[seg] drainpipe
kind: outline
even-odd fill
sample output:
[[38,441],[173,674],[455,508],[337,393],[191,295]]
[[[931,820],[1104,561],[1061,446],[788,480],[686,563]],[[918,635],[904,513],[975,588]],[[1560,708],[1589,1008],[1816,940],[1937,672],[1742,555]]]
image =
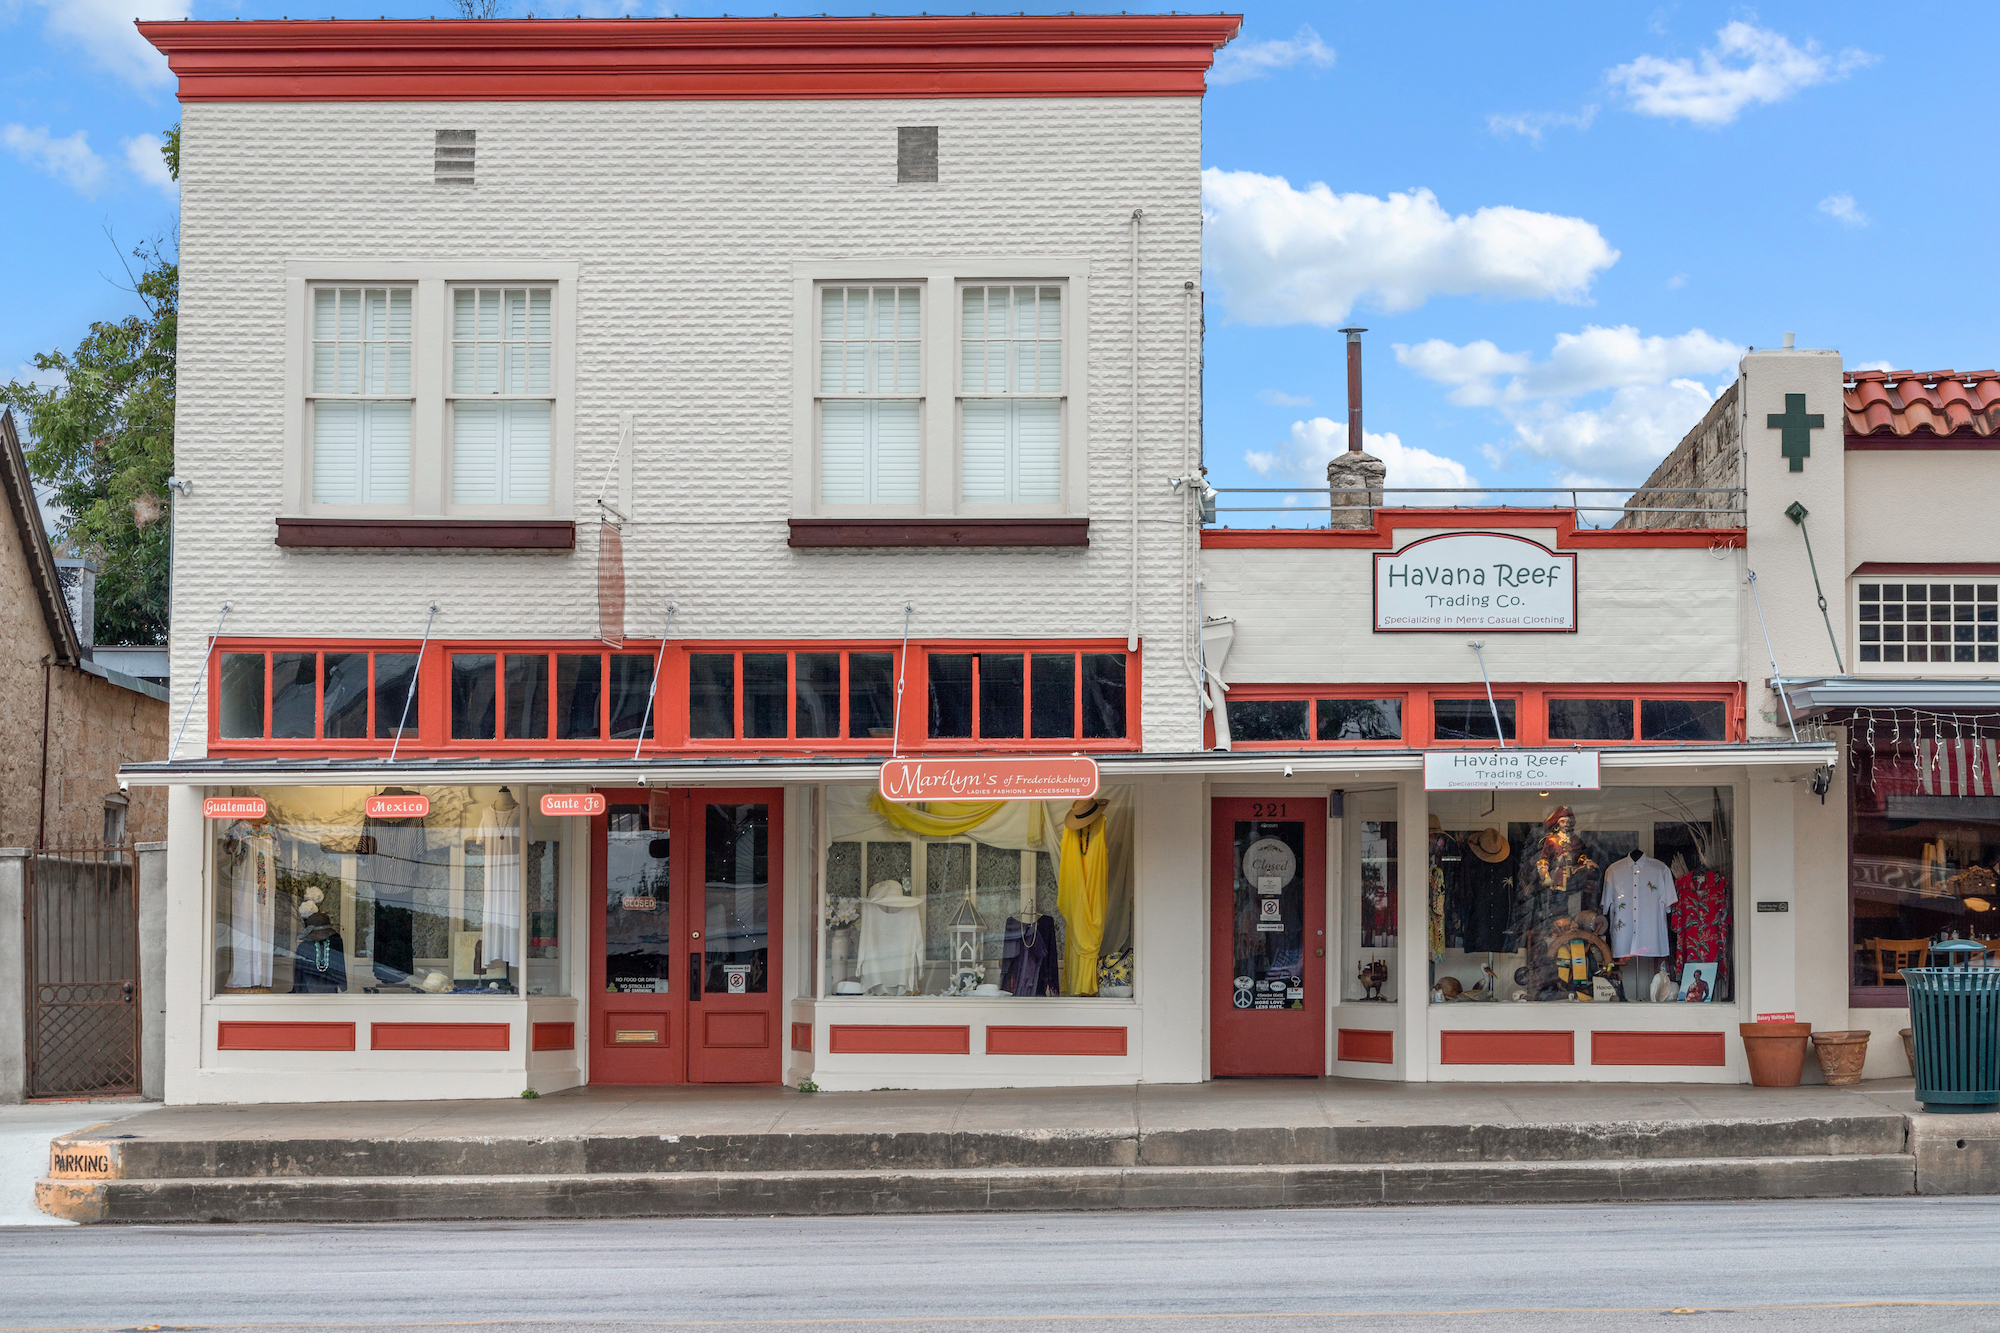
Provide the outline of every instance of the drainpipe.
[[1137,653],[1139,646],[1139,595],[1138,591],[1140,522],[1139,503],[1139,236],[1143,209],[1133,209],[1131,216],[1130,241],[1130,357],[1131,403],[1129,476],[1131,515],[1129,592],[1128,653]]
[[46,812],[47,778],[50,720],[50,701],[52,662],[51,656],[44,654],[41,659],[44,677],[44,690],[40,766],[40,791],[37,840],[37,851],[46,847]]

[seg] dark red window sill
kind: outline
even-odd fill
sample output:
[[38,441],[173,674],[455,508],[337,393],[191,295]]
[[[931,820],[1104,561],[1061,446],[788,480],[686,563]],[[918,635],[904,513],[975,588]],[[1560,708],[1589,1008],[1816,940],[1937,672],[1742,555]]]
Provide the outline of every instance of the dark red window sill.
[[1088,547],[1088,518],[1021,519],[1005,518],[970,519],[791,519],[789,545],[795,548],[1024,547]]
[[379,548],[571,550],[575,545],[575,524],[568,520],[356,519],[279,518],[276,546],[304,548]]

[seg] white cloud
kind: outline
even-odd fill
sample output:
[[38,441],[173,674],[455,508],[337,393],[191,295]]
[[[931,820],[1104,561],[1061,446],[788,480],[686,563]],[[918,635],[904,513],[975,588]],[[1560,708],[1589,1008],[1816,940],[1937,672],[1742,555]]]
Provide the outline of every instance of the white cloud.
[[[1327,462],[1346,449],[1346,425],[1324,416],[1294,422],[1287,440],[1267,451],[1246,450],[1245,461],[1261,477],[1279,481],[1296,480],[1325,491]],[[1455,460],[1403,443],[1395,433],[1364,432],[1364,450],[1386,464],[1385,486],[1467,488],[1474,484],[1464,466]]]
[[1869,225],[1870,219],[1866,213],[1858,207],[1851,194],[1839,193],[1821,200],[1817,206],[1818,211],[1850,227],[1861,228]]
[[1313,401],[1309,395],[1292,395],[1276,389],[1267,389],[1259,390],[1256,396],[1259,401],[1269,406],[1280,407],[1302,407],[1311,406]]
[[[1395,349],[1399,363],[1436,382],[1452,386],[1450,400],[1462,406],[1493,406],[1514,430],[1513,448],[1588,470],[1588,476],[1642,472],[1658,461],[1704,413],[1715,395],[1693,376],[1728,371],[1745,349],[1698,329],[1673,337],[1643,336],[1635,328],[1587,326],[1581,333],[1559,335],[1547,359],[1538,361],[1526,354],[1503,352],[1488,340],[1458,346],[1438,339]],[[1505,451],[1488,448],[1486,456],[1496,467],[1504,460]],[[1576,406],[1575,399],[1609,393],[1596,404]]]
[[94,195],[101,184],[105,171],[105,162],[88,145],[86,131],[79,130],[68,136],[59,138],[52,136],[46,127],[29,128],[11,123],[0,129],[0,142],[22,160],[53,176],[60,177],[84,195]]
[[1686,285],[1687,277],[1685,273],[1677,273],[1667,279],[1664,285],[1668,290],[1677,290],[1682,288]]
[[[81,50],[97,65],[140,89],[172,85],[174,81],[164,56],[140,35],[134,25],[135,0],[32,0],[47,12],[45,31],[52,40]],[[191,17],[192,0],[142,0],[149,20],[177,20]]]
[[1887,372],[1898,368],[1888,360],[1877,360],[1850,365],[1844,368],[1849,372],[1862,371],[1878,371]]
[[1335,52],[1323,42],[1314,29],[1302,25],[1293,38],[1252,42],[1238,41],[1222,49],[1216,57],[1209,75],[1210,84],[1220,86],[1260,78],[1275,71],[1303,65],[1324,69],[1335,64]]
[[1321,181],[1297,190],[1283,177],[1209,168],[1203,174],[1205,265],[1216,279],[1232,316],[1252,325],[1341,324],[1357,302],[1367,297],[1390,313],[1414,309],[1434,296],[1457,295],[1585,302],[1594,276],[1619,258],[1594,225],[1581,219],[1502,206],[1454,216],[1442,208],[1433,192],[1420,188],[1383,197],[1334,193]]
[[1549,129],[1567,127],[1580,131],[1587,130],[1593,122],[1599,107],[1592,104],[1575,113],[1550,112],[1505,114],[1493,113],[1487,116],[1489,132],[1500,137],[1511,135],[1528,138],[1539,148],[1544,133]]
[[1784,35],[1737,20],[1718,30],[1716,47],[1701,49],[1698,62],[1645,55],[1607,71],[1607,80],[1630,97],[1632,109],[1647,116],[1683,119],[1710,129],[1731,123],[1751,103],[1770,104],[1785,100],[1803,88],[1838,80],[1878,58],[1855,48],[1824,55],[1814,41],[1797,48]]
[[171,176],[161,152],[161,139],[157,136],[140,135],[127,138],[122,144],[126,166],[140,181],[157,188],[172,197],[178,198],[179,188]]

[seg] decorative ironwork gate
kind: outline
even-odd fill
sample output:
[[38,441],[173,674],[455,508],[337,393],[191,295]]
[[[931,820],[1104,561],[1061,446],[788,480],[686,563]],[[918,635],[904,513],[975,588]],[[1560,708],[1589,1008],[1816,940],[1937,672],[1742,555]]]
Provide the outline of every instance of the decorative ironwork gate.
[[25,899],[29,1011],[28,1031],[29,1095],[40,1097],[138,1093],[140,1082],[140,1025],[138,991],[136,856],[131,846],[39,850],[29,861]]

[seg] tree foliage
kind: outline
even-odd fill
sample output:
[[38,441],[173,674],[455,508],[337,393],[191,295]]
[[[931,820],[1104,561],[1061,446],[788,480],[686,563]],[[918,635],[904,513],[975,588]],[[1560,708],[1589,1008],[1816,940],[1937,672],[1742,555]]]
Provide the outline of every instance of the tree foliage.
[[[139,271],[126,270],[145,313],[95,323],[73,352],[36,353],[34,382],[0,385],[0,401],[12,406],[24,420],[28,464],[37,481],[54,486],[54,499],[64,510],[55,534],[60,545],[98,563],[95,634],[98,643],[159,643],[166,638],[169,543],[166,482],[173,472],[178,264],[166,246],[156,240],[131,252]],[[176,180],[178,175],[178,125],[161,149]]]

